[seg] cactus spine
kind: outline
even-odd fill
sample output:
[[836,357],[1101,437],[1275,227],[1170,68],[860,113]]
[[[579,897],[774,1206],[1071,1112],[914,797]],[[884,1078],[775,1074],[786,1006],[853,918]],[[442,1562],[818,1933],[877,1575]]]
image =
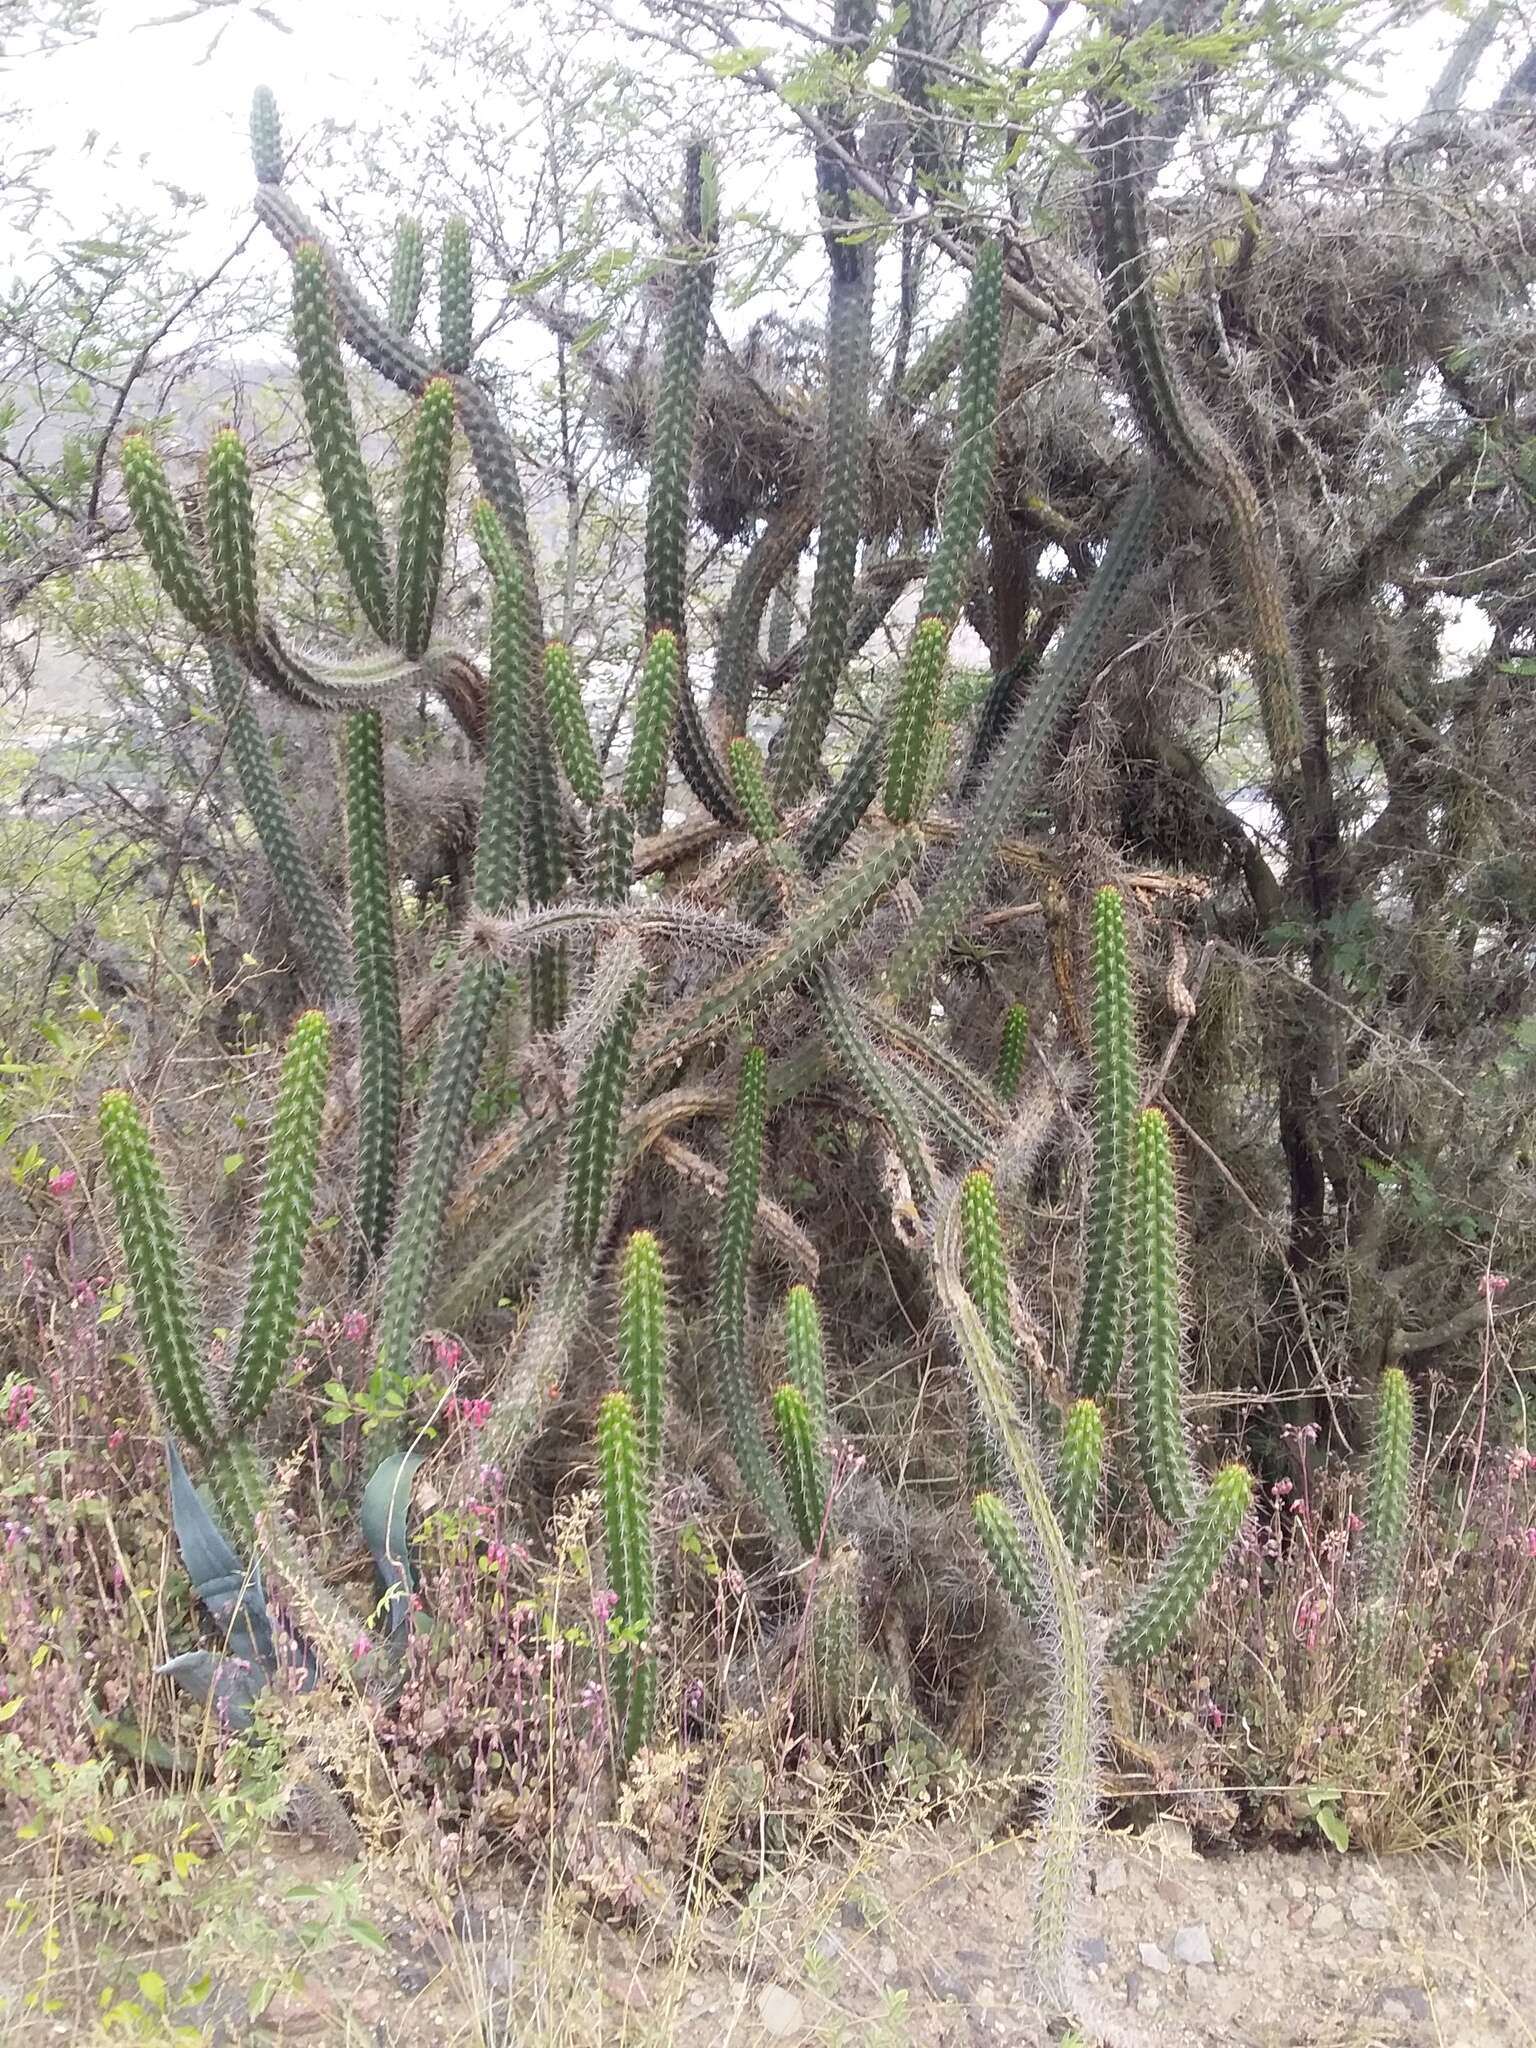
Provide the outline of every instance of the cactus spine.
[[1094,898],[1091,946],[1094,1113],[1094,1161],[1085,1249],[1084,1291],[1074,1351],[1073,1380],[1081,1395],[1098,1401],[1112,1388],[1120,1367],[1124,1341],[1126,1242],[1133,1123],[1138,1095],[1130,971],[1122,900],[1117,889],[1101,889]]
[[1015,1402],[981,1314],[963,1283],[962,1217],[968,1210],[974,1220],[996,1202],[990,1176],[975,1172],[941,1206],[934,1231],[934,1264],[938,1289],[1006,1475],[1025,1512],[1029,1549],[1037,1568],[1044,1627],[1054,1645],[1055,1686],[1053,1752],[1037,1848],[1033,1959],[1041,1989],[1051,1998],[1066,2002],[1073,1909],[1080,1880],[1081,1855],[1093,1807],[1097,1679],[1094,1649],[1077,1584],[1076,1568],[1053,1506],[1030,1430]]
[[1133,1414],[1139,1469],[1151,1503],[1163,1521],[1180,1526],[1194,1513],[1202,1488],[1190,1451],[1183,1417],[1181,1364],[1182,1336],[1177,1201],[1171,1143],[1165,1117],[1154,1108],[1142,1112],[1135,1122],[1132,1219],[1135,1275],[1133,1294]]
[[256,639],[259,629],[255,527],[246,451],[238,433],[228,428],[217,431],[209,447],[206,469],[206,520],[214,599],[224,632],[237,643],[248,645]]
[[1021,1087],[1029,1049],[1029,1012],[1024,1004],[1016,1002],[1011,1004],[1005,1016],[994,1083],[997,1096],[1010,1105],[1016,1101]]
[[739,737],[730,741],[727,750],[728,767],[736,799],[749,829],[760,844],[771,844],[778,835],[779,824],[770,795],[760,752],[750,739]]
[[393,250],[387,316],[390,325],[401,338],[408,338],[416,323],[424,278],[424,239],[420,221],[403,213],[397,220]]
[[1393,1367],[1383,1372],[1377,1390],[1369,1458],[1365,1529],[1367,1546],[1363,1593],[1375,1633],[1380,1635],[1382,1623],[1396,1601],[1407,1547],[1413,1459],[1414,1409],[1412,1390],[1403,1370]]
[[359,711],[348,716],[343,737],[346,835],[354,969],[359,1016],[359,1074],[357,1202],[358,1248],[353,1280],[360,1282],[383,1253],[393,1209],[395,1168],[403,1090],[404,1063],[392,906],[393,888],[385,809],[382,719],[377,711]]
[[949,626],[941,616],[920,617],[913,631],[893,721],[884,794],[884,811],[893,824],[914,823],[927,807],[929,767],[946,673]]
[[1252,1481],[1243,1466],[1230,1463],[1215,1475],[1152,1582],[1111,1635],[1107,1651],[1113,1663],[1124,1665],[1160,1654],[1179,1635],[1210,1588],[1239,1533],[1252,1501]]
[[440,255],[440,284],[439,319],[442,365],[450,374],[467,370],[473,350],[473,284],[472,253],[468,223],[460,216],[452,216],[445,224]]
[[659,386],[652,423],[651,481],[647,507],[644,575],[647,634],[666,628],[675,638],[678,662],[675,724],[671,736],[678,763],[698,799],[721,823],[737,823],[731,789],[700,720],[685,669],[688,508],[699,391],[715,278],[718,207],[714,158],[700,145],[691,145],[686,154],[684,172],[684,229],[691,246],[667,322]]
[[1015,1518],[1005,1501],[994,1492],[982,1491],[972,1501],[973,1518],[979,1540],[1002,1589],[1019,1614],[1026,1620],[1034,1619],[1039,1607],[1039,1591],[1034,1567]]
[[786,1381],[772,1395],[783,1466],[785,1489],[799,1542],[807,1555],[815,1555],[821,1547],[827,1504],[827,1475],[825,1453],[816,1432],[810,1407],[800,1388]]
[[844,1734],[852,1722],[858,1683],[860,1562],[857,1547],[846,1542],[820,1563],[815,1576],[810,1615],[813,1720],[823,1736],[836,1740]]
[[713,1314],[720,1396],[732,1455],[745,1483],[776,1536],[785,1540],[793,1534],[793,1521],[761,1429],[748,1351],[747,1314],[748,1278],[759,1188],[767,1102],[767,1062],[762,1047],[752,1046],[743,1057],[731,1132],[726,1195],[721,1217],[713,1290]]
[[550,642],[544,652],[544,690],[549,722],[571,790],[583,802],[593,807],[601,803],[603,796],[602,775],[588,725],[574,663],[569,648],[560,642]]
[[281,182],[284,165],[280,122],[275,98],[270,88],[259,85],[253,92],[250,116],[250,141],[255,175],[262,185],[275,185]]
[[[901,998],[923,986],[970,911],[1012,820],[1033,786],[1048,745],[1065,713],[1075,704],[1091,678],[1118,610],[1146,553],[1157,507],[1156,485],[1150,474],[1132,491],[1094,577],[1030,693],[1012,717],[939,878],[925,896],[922,909],[886,971],[885,982],[890,993]],[[838,790],[828,802],[826,826],[819,817],[813,830],[821,845],[836,844],[865,780],[873,791],[874,761],[855,760],[843,776],[850,795]],[[808,849],[808,866],[817,869]]]
[[200,1449],[210,1448],[223,1431],[200,1358],[187,1283],[189,1268],[180,1232],[174,1220],[164,1179],[136,1105],[123,1090],[108,1090],[100,1100],[99,1123],[103,1154],[111,1187],[119,1235],[133,1291],[135,1311],[144,1346],[146,1367],[156,1401],[181,1440]]
[[1106,109],[1100,123],[1096,216],[1100,256],[1117,352],[1143,433],[1161,455],[1189,481],[1218,497],[1226,514],[1248,618],[1256,686],[1266,743],[1276,774],[1284,776],[1298,765],[1302,746],[1301,699],[1295,650],[1287,617],[1281,568],[1265,529],[1257,495],[1232,447],[1181,387],[1163,336],[1148,246],[1143,175],[1138,158],[1137,127],[1143,116],[1119,103]]
[[802,1284],[789,1289],[784,1302],[785,1351],[788,1379],[806,1402],[816,1440],[825,1444],[829,1430],[829,1420],[822,1325],[819,1307],[812,1291]]
[[343,568],[360,606],[375,634],[388,643],[393,633],[388,554],[347,391],[328,270],[323,252],[314,242],[305,242],[295,251],[292,269],[293,335],[311,445],[325,503]]
[[655,630],[647,643],[638,694],[632,740],[623,783],[623,802],[638,817],[660,802],[665,784],[668,747],[681,680],[681,659],[679,637],[669,628]]
[[296,1327],[305,1253],[311,1226],[330,1049],[329,1027],[323,1014],[314,1010],[300,1017],[291,1034],[281,1074],[239,1342],[227,1399],[229,1418],[238,1429],[248,1427],[264,1415],[290,1354]]
[[121,453],[121,468],[126,496],[137,533],[157,580],[194,631],[204,635],[217,635],[221,621],[159,457],[143,433],[133,432],[124,437]]
[[[856,213],[842,162],[825,150],[818,154],[818,185],[826,223],[824,238],[830,271],[826,342],[827,427],[817,549],[804,663],[786,715],[774,777],[774,794],[781,808],[790,808],[804,800],[819,766],[844,661],[865,492],[869,381],[876,245],[847,238]],[[873,11],[858,0],[839,0],[835,22],[840,35],[868,36]]]
[[603,1399],[598,1414],[598,1445],[609,1568],[617,1601],[616,1616],[626,1640],[613,1659],[612,1683],[622,1762],[627,1764],[649,1740],[655,1715],[655,1663],[643,1640],[654,1621],[655,1577],[651,1501],[639,1426],[628,1394],[614,1391]]
[[430,636],[443,560],[455,401],[454,386],[445,378],[432,379],[418,405],[405,467],[400,509],[394,612],[399,647],[414,658],[425,652]]
[[620,1270],[619,1340],[620,1378],[640,1424],[647,1480],[653,1488],[660,1475],[667,1347],[665,1278],[659,1242],[650,1231],[635,1231],[626,1242]]
[[352,963],[346,934],[302,846],[287,801],[277,778],[269,747],[250,700],[250,685],[228,648],[210,641],[207,650],[214,696],[225,723],[240,790],[295,933],[329,1001],[344,1001],[353,991]]
[[636,974],[621,997],[612,1020],[598,1038],[583,1069],[571,1113],[564,1204],[563,1247],[570,1258],[588,1265],[595,1257],[606,1220],[618,1145],[619,1127],[632,1047],[647,985],[643,974]]
[[1081,1399],[1072,1404],[1063,1422],[1055,1480],[1055,1494],[1058,1517],[1069,1549],[1078,1563],[1086,1560],[1092,1544],[1103,1470],[1105,1435],[1102,1413],[1092,1400]]

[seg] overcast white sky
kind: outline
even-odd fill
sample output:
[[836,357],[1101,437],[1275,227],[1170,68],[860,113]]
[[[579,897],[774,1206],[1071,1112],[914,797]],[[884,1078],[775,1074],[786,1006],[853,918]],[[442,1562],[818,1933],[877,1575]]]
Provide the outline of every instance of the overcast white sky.
[[[21,105],[33,139],[54,145],[43,179],[57,199],[51,226],[83,232],[98,223],[112,198],[163,211],[166,185],[204,196],[210,204],[195,239],[223,240],[225,222],[246,215],[249,182],[246,125],[251,86],[264,80],[274,85],[290,136],[324,117],[373,119],[410,103],[412,72],[419,60],[418,24],[464,16],[484,22],[519,12],[517,0],[430,0],[431,14],[416,0],[270,0],[271,11],[291,31],[285,34],[253,11],[254,0],[217,6],[177,22],[189,0],[102,0],[100,34],[48,55],[12,60],[0,85],[0,100]],[[1384,80],[1383,115],[1407,114],[1419,106],[1457,23],[1448,9],[1413,33],[1403,66]]]
[[[164,209],[163,184],[204,196],[220,224],[248,212],[250,180],[247,129],[251,88],[261,81],[273,85],[290,135],[328,116],[374,118],[408,99],[411,71],[420,54],[416,27],[423,10],[408,0],[272,0],[272,12],[292,30],[285,35],[251,11],[250,0],[176,23],[188,0],[102,0],[100,34],[72,47],[12,62],[4,81],[4,99],[21,106],[32,139],[55,145],[42,179],[55,197],[56,217],[81,232],[95,225],[113,199],[152,209]],[[453,11],[479,16],[486,8],[472,0]],[[222,28],[217,48],[204,60],[210,43]]]

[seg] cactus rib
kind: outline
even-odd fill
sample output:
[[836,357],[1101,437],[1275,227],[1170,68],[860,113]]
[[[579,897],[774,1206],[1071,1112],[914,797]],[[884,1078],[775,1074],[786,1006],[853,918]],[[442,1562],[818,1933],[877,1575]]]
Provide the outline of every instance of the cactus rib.
[[1181,1527],[1193,1514],[1203,1487],[1190,1452],[1183,1416],[1181,1358],[1183,1333],[1181,1307],[1176,1185],[1168,1125],[1160,1110],[1147,1109],[1135,1120],[1131,1242],[1134,1248],[1133,1328],[1133,1415],[1139,1469],[1153,1509],[1165,1522]]
[[270,1141],[248,1287],[227,1403],[231,1422],[241,1429],[256,1423],[266,1411],[289,1356],[296,1327],[305,1253],[312,1220],[322,1118],[330,1054],[330,1030],[323,1014],[315,1010],[301,1015],[291,1034],[282,1069]]
[[1074,1348],[1073,1385],[1085,1397],[1099,1401],[1111,1389],[1119,1372],[1124,1342],[1127,1229],[1131,1179],[1132,1134],[1138,1096],[1132,989],[1122,896],[1106,887],[1094,897],[1091,936],[1094,1161],[1085,1244],[1083,1296]]
[[360,1283],[383,1253],[393,1210],[396,1160],[404,1081],[404,1058],[396,960],[392,878],[385,801],[382,719],[376,711],[360,711],[348,717],[343,737],[345,826],[355,983],[359,1014],[359,1066],[357,1202],[358,1253],[353,1276]]
[[133,1292],[134,1308],[144,1346],[146,1367],[157,1403],[184,1443],[206,1450],[220,1438],[222,1424],[199,1352],[187,1284],[188,1264],[180,1232],[174,1220],[164,1178],[139,1112],[126,1091],[109,1089],[100,1100],[99,1123],[103,1154],[111,1187],[120,1242]]
[[726,1194],[720,1220],[712,1299],[719,1391],[733,1457],[741,1476],[778,1539],[793,1540],[794,1524],[762,1431],[748,1353],[747,1322],[748,1277],[759,1187],[767,1101],[767,1062],[763,1049],[754,1045],[743,1059],[731,1132]]

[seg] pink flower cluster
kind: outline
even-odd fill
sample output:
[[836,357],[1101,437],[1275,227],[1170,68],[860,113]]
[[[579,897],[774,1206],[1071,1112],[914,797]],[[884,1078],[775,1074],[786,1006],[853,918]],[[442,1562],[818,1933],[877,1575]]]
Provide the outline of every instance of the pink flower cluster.
[[450,1396],[445,1404],[445,1413],[449,1421],[460,1420],[471,1430],[477,1430],[484,1427],[491,1415],[492,1403],[489,1398],[473,1398]]
[[30,1383],[21,1383],[12,1389],[7,1405],[6,1420],[9,1427],[18,1431],[28,1431],[32,1426],[32,1408],[38,1397],[38,1388]]

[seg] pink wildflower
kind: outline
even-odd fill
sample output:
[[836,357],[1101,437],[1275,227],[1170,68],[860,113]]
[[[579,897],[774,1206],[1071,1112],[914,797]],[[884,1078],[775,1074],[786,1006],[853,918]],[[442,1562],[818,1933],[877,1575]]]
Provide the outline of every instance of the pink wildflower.
[[47,1191],[52,1195],[60,1198],[69,1193],[77,1186],[78,1174],[73,1169],[63,1169],[52,1174],[47,1186]]
[[350,1343],[359,1344],[365,1341],[369,1333],[370,1323],[368,1315],[361,1310],[351,1309],[343,1315],[341,1323],[341,1333],[344,1339]]
[[1477,1291],[1481,1298],[1492,1301],[1503,1295],[1510,1285],[1510,1281],[1507,1275],[1490,1271],[1484,1274],[1479,1281]]
[[432,1338],[432,1349],[434,1362],[439,1369],[449,1373],[456,1370],[461,1362],[463,1355],[462,1346],[453,1338],[443,1335]]
[[1526,1552],[1529,1557],[1536,1558],[1536,1526],[1525,1528],[1523,1533]]

